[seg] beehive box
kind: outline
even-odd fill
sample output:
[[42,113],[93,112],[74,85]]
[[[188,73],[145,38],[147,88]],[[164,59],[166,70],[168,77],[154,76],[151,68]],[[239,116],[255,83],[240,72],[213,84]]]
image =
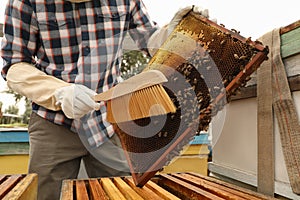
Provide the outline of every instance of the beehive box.
[[169,165],[165,166],[161,173],[187,172],[193,172],[198,173],[202,175],[207,175],[208,169],[208,156],[210,152],[208,148],[209,141],[208,140],[208,134],[202,134],[195,136],[194,140],[193,140],[181,151],[180,155],[174,158]]
[[3,200],[36,200],[37,198],[37,184],[38,180],[36,174],[21,174],[19,175],[0,175],[0,199]]
[[27,173],[28,169],[29,151],[29,137],[28,132],[26,128],[1,128],[0,131],[0,164],[1,162],[0,169],[0,174],[22,174]]
[[135,185],[131,177],[117,177],[93,179],[69,180],[64,180],[61,193],[61,200],[73,200],[78,199],[83,200],[87,199],[120,200],[135,200],[148,199],[154,200],[167,199],[171,200],[188,199],[207,199],[216,200],[239,199],[249,199],[253,200],[266,199],[273,199],[260,194],[232,185],[219,180],[193,173],[172,173],[170,174],[161,174],[154,177],[141,188],[136,186]]
[[[254,82],[253,84],[247,87],[242,89],[241,93],[235,97],[227,106],[223,113],[218,113],[224,116],[225,121],[221,124],[222,128],[220,132],[220,122],[213,122],[211,128],[213,140],[212,161],[209,165],[209,169],[213,174],[226,179],[235,180],[252,186],[257,187],[258,163],[258,147],[257,124],[257,107],[256,86]],[[281,56],[285,66],[293,98],[298,114],[298,119],[300,119],[300,43],[300,20],[285,27],[281,28]],[[300,199],[299,195],[294,194],[291,188],[281,145],[280,134],[276,118],[274,121],[275,145],[275,159],[273,160],[275,167],[275,193],[293,199]]]

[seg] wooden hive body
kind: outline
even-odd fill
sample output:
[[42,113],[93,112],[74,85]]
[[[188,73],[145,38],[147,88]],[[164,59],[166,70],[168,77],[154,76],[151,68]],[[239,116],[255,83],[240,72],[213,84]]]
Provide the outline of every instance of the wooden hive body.
[[133,177],[116,177],[93,179],[69,180],[64,180],[61,193],[61,200],[72,200],[79,199],[83,200],[87,199],[120,200],[141,200],[143,199],[148,200],[157,199],[155,200],[164,199],[174,200],[185,199],[198,199],[225,200],[234,199],[269,200],[273,199],[249,190],[238,187],[228,183],[194,173],[174,173],[170,174],[162,174],[155,177],[148,181],[143,188],[136,187],[132,178]]

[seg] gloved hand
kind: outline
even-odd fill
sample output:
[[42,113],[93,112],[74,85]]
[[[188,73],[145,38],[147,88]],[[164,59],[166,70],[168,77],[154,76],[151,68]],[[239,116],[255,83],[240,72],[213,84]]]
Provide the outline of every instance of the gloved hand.
[[95,92],[84,86],[78,84],[68,83],[53,76],[47,74],[39,70],[31,64],[23,62],[21,62],[12,65],[8,71],[6,79],[7,79],[7,84],[11,89],[20,94],[30,99],[34,102],[50,110],[57,111],[62,109],[67,117],[77,119],[81,117],[91,111],[100,109],[100,104],[94,101]]
[[55,93],[54,93],[56,100],[56,105],[57,105],[61,106],[62,110],[67,117],[73,119],[78,119],[80,118],[89,112],[93,110],[99,110],[100,108],[100,103],[98,103],[94,101],[94,97],[96,93],[87,87],[83,85],[77,84],[71,84],[71,85],[63,87],[56,89]]
[[147,45],[150,55],[153,56],[157,50],[158,49],[160,48],[163,43],[175,28],[185,15],[192,10],[195,12],[200,14],[207,18],[209,17],[209,14],[208,9],[202,9],[201,7],[193,6],[188,6],[180,10],[179,8],[179,10],[174,16],[170,22],[167,26],[164,26],[153,33],[151,37],[150,37]]
[[209,18],[209,13],[208,9],[204,9],[200,7],[191,5],[193,6],[188,6],[184,8],[178,10],[176,14],[175,14],[173,18],[170,22],[168,28],[168,33],[170,34],[175,28],[181,20],[186,14],[192,10],[196,13],[198,13],[203,16],[207,18]]

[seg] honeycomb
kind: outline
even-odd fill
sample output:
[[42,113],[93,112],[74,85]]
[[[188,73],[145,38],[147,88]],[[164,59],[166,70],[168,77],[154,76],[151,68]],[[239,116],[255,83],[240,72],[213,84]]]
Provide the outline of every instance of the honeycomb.
[[[133,121],[114,124],[116,131],[120,138],[128,160],[135,183],[139,186],[143,186],[155,173],[166,165],[175,157],[180,154],[180,150],[192,140],[194,136],[207,129],[211,120],[225,105],[240,87],[244,87],[250,76],[259,66],[263,61],[267,59],[268,48],[264,46],[258,41],[253,42],[250,38],[244,38],[236,30],[229,30],[222,25],[220,25],[191,11],[185,16],[151,60],[146,70],[154,69],[162,71],[169,80],[163,86],[177,108],[176,113],[170,113],[166,115],[140,119]],[[149,125],[152,127],[149,131]]]

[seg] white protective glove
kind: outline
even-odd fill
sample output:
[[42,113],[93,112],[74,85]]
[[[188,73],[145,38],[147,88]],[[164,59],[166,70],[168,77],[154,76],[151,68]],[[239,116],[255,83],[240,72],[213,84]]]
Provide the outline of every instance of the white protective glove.
[[81,117],[86,114],[92,110],[96,110],[100,108],[100,105],[94,101],[94,97],[96,93],[88,88],[82,85],[77,85],[70,83],[68,83],[55,77],[48,75],[41,71],[36,68],[32,64],[21,62],[12,65],[8,71],[6,79],[7,79],[7,84],[11,89],[20,94],[30,99],[34,102],[46,108],[54,111],[63,110],[63,111],[67,117],[76,119]]
[[208,9],[206,9],[196,6],[192,5],[184,8],[179,9],[170,22],[168,26],[168,33],[170,34],[175,28],[185,15],[192,10],[196,13],[198,13],[203,16],[207,18],[209,18],[209,13]]
[[99,110],[100,108],[100,103],[95,102],[94,98],[96,94],[96,92],[83,85],[77,84],[71,84],[71,85],[59,88],[55,91],[56,105],[57,105],[61,106],[62,110],[67,117],[73,119],[78,119],[85,115],[86,114],[94,110]]

